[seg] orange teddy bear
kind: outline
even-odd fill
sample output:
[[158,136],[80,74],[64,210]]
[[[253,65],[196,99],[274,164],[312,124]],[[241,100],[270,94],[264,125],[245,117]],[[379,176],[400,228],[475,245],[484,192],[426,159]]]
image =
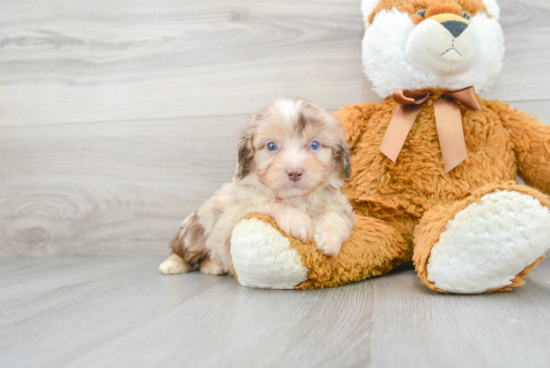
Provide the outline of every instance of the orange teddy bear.
[[[362,8],[366,29],[363,41],[363,60],[366,74],[384,101],[343,107],[338,113],[352,149],[352,176],[344,191],[355,209],[357,223],[351,238],[344,244],[338,258],[328,257],[316,251],[314,245],[286,236],[268,216],[252,215],[241,221],[232,233],[231,250],[236,276],[241,284],[256,287],[285,288],[310,288],[336,286],[386,273],[395,267],[413,261],[420,280],[435,291],[472,294],[505,290],[523,284],[522,278],[539,263],[550,246],[550,203],[546,197],[550,192],[550,128],[501,102],[483,100],[477,94],[493,83],[502,66],[504,43],[502,30],[498,22],[499,8],[495,0],[363,0]],[[534,189],[514,182],[518,174]]]

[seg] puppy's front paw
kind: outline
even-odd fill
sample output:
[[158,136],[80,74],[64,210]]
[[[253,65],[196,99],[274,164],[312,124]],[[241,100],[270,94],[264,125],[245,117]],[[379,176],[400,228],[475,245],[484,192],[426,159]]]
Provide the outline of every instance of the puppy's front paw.
[[316,233],[314,237],[316,241],[316,248],[327,256],[331,256],[336,257],[339,253],[341,248],[342,240],[341,236],[329,233]]
[[288,235],[298,239],[304,242],[306,242],[312,239],[314,234],[315,228],[313,220],[309,214],[297,209],[294,209],[286,211],[277,218],[276,221],[279,227]]
[[336,213],[337,212],[328,212],[321,216],[316,218],[315,219],[315,232],[316,248],[321,252],[329,256],[337,257],[341,249],[342,243],[346,241],[350,237],[354,222],[354,217]]

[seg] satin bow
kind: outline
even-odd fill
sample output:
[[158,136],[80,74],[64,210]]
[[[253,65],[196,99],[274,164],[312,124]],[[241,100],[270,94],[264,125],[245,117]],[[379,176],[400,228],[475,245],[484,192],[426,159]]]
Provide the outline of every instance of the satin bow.
[[[473,110],[480,111],[481,107],[476,97],[473,86],[461,90],[444,93],[434,104],[435,121],[445,167],[445,173],[448,173],[467,158],[467,150],[464,136],[460,106],[454,101],[459,101],[465,106]],[[425,102],[433,95],[430,91],[426,93],[408,90],[394,90],[393,99],[399,104],[393,115],[380,147],[381,152],[392,161],[396,161],[408,135]]]

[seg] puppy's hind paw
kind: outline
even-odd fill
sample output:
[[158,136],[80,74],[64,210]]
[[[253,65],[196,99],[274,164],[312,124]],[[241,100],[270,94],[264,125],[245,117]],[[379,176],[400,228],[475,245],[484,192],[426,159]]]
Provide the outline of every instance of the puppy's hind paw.
[[200,270],[202,273],[209,274],[217,276],[226,274],[228,273],[224,270],[222,266],[208,258],[205,259],[205,260],[201,262],[200,266]]
[[191,266],[182,259],[182,258],[175,254],[171,254],[159,267],[160,271],[164,274],[168,275],[169,274],[183,274],[187,273],[191,271]]

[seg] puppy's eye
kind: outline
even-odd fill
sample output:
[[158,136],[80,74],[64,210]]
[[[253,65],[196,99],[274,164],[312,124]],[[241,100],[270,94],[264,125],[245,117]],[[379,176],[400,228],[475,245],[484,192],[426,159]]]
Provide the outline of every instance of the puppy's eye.
[[472,19],[471,18],[471,14],[467,12],[462,12],[462,17],[468,20]]
[[269,142],[267,145],[268,152],[269,151],[273,151],[277,150],[278,147],[277,146],[275,142]]
[[418,15],[424,18],[425,18],[426,13],[426,9],[420,9],[416,11],[416,15]]
[[320,146],[319,142],[315,141],[313,141],[312,143],[311,141],[310,148],[313,150],[317,150],[321,147]]

